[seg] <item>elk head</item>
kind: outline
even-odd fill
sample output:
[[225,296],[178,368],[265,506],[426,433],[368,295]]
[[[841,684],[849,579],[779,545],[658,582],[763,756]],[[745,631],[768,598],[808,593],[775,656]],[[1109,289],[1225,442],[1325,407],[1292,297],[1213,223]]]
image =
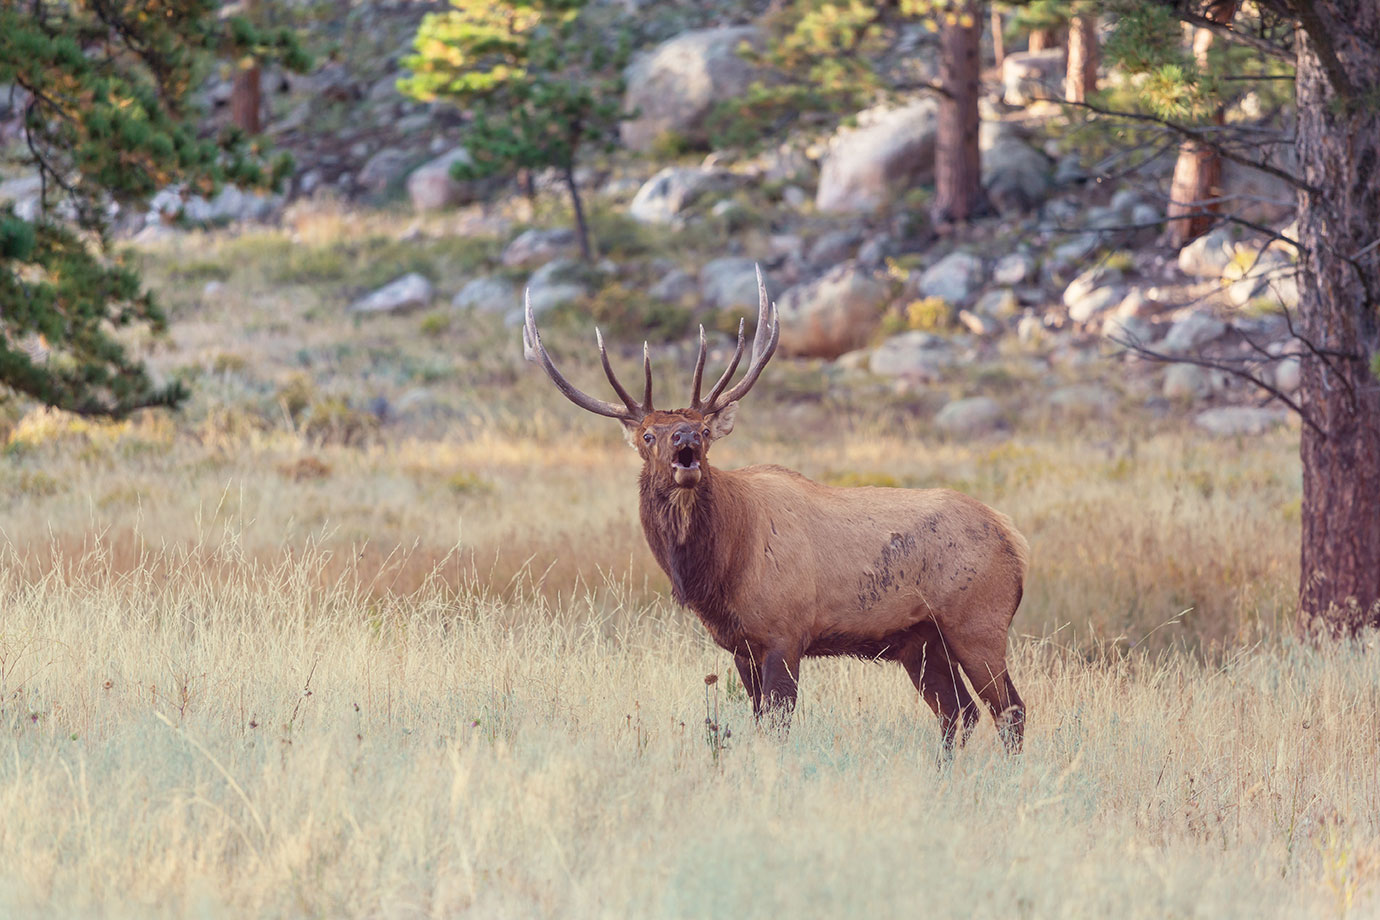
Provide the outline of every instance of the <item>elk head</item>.
[[641,402],[636,402],[615,376],[600,331],[595,331],[603,369],[622,406],[589,396],[571,385],[554,365],[542,343],[528,295],[523,333],[525,358],[541,365],[560,391],[574,404],[591,412],[619,420],[630,443],[640,452],[646,473],[666,490],[695,488],[708,472],[707,453],[710,444],[732,432],[738,401],[752,388],[776,349],[780,330],[774,304],[770,304],[759,266],[757,270],[759,311],[749,367],[744,377],[732,388],[726,389],[744,353],[744,322],[740,321],[735,351],[729,365],[705,398],[701,399],[702,378],[707,352],[705,333],[700,327],[700,345],[693,378],[691,406],[673,411],[656,410],[652,402],[652,372],[648,346],[644,343],[644,390]]

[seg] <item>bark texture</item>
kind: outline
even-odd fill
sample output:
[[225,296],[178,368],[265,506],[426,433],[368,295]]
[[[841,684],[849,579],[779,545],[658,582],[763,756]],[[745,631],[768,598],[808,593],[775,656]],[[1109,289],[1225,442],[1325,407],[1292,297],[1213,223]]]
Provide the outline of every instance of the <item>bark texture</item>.
[[942,29],[940,79],[946,94],[940,99],[936,146],[936,194],[933,217],[936,223],[965,221],[982,212],[984,203],[981,185],[978,113],[980,67],[981,3],[968,2],[961,5],[952,21],[947,21]]
[[[1209,230],[1215,223],[1218,206],[1214,199],[1218,196],[1221,178],[1221,161],[1217,153],[1190,141],[1185,141],[1181,146],[1173,177],[1167,211],[1166,243],[1174,247],[1181,247]],[[1208,69],[1208,53],[1214,41],[1214,33],[1206,28],[1197,28],[1192,35],[1194,55],[1200,72]],[[1239,0],[1219,0],[1204,9],[1204,17],[1222,24],[1229,24],[1239,7]],[[1225,108],[1219,105],[1213,116],[1214,125],[1225,125]]]
[[231,115],[233,123],[248,134],[258,134],[262,131],[261,110],[262,97],[260,69],[257,63],[243,64],[235,69],[231,98]]
[[1097,84],[1097,74],[1100,61],[1100,50],[1096,27],[1096,15],[1085,14],[1076,16],[1070,21],[1065,82],[1065,100],[1071,102],[1085,102],[1089,92],[1095,91]]
[[1372,0],[1322,0],[1299,10],[1302,26],[1297,44],[1297,150],[1302,181],[1318,192],[1299,192],[1300,274],[1299,332],[1323,354],[1305,353],[1302,363],[1301,407],[1324,434],[1304,426],[1301,437],[1303,480],[1299,628],[1306,633],[1352,634],[1364,626],[1380,626],[1380,383],[1369,366],[1380,347],[1380,200],[1380,108],[1374,103],[1380,66],[1380,6]]

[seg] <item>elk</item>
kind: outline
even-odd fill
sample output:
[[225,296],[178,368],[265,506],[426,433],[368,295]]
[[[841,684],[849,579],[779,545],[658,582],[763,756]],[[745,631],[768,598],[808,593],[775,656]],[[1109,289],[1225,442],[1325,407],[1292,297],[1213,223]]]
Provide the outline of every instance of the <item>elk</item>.
[[1022,597],[1029,545],[1006,516],[961,493],[945,489],[835,488],[774,464],[719,471],[708,462],[709,446],[733,431],[739,402],[753,387],[777,347],[781,327],[758,268],[759,310],[748,369],[740,381],[728,388],[745,350],[742,320],[732,361],[704,399],[700,396],[707,346],[702,326],[689,407],[668,412],[653,408],[651,358],[643,344],[645,384],[641,401],[635,401],[614,373],[600,331],[595,332],[603,370],[622,405],[594,398],[570,385],[544,348],[528,298],[523,333],[525,358],[540,365],[562,394],[581,409],[618,420],[641,457],[640,518],[651,552],[672,583],[674,599],[693,610],[717,644],[731,653],[756,717],[770,716],[785,730],[796,700],[802,657],[845,655],[900,662],[939,721],[943,751],[951,753],[960,724],[962,745],[979,720],[978,708],[960,676],[960,669],[991,712],[1008,751],[1020,751],[1026,711],[1006,667],[1007,632]]

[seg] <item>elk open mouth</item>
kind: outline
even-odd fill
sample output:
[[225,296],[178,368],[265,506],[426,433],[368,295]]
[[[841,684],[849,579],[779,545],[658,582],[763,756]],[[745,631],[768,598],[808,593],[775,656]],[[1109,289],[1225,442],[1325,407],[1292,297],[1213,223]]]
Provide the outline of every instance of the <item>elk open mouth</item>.
[[699,465],[693,448],[689,447],[685,447],[675,452],[673,459],[673,467],[683,469],[697,469]]

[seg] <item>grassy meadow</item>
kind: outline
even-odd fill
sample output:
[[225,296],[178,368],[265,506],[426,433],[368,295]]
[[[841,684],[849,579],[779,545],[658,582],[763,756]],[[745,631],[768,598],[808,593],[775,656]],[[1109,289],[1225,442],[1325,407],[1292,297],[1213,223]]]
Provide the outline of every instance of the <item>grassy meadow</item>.
[[[575,410],[521,356],[518,333],[497,316],[434,311],[358,319],[343,312],[352,294],[411,268],[427,271],[444,294],[497,256],[497,239],[432,223],[401,248],[394,218],[326,214],[257,235],[187,235],[147,255],[147,269],[174,317],[169,337],[146,343],[151,364],[188,380],[196,394],[183,412],[103,424],[10,406],[0,434],[0,917],[26,918],[899,916],[984,917],[1344,917],[1380,911],[1380,683],[1374,639],[1319,650],[1291,639],[1298,560],[1297,430],[1222,440],[1194,430],[1180,407],[1155,402],[1156,378],[1113,361],[1062,361],[1016,348],[905,393],[864,374],[778,359],[743,406],[734,435],[713,450],[720,467],[775,461],[830,483],[957,487],[1008,513],[1032,544],[1032,570],[1010,640],[1015,682],[1030,708],[1025,753],[1006,758],[987,717],[951,766],[937,766],[938,724],[898,666],[809,660],[793,730],[784,742],[754,728],[742,687],[692,615],[674,606],[636,524],[636,460],[613,423]],[[994,395],[1009,414],[1004,432],[967,441],[938,434],[930,419],[947,397]],[[578,386],[599,387],[592,332],[578,317],[553,318],[547,339]],[[685,398],[693,353],[663,348],[657,363],[660,404]],[[1061,407],[1045,398],[1050,387],[1091,384],[1115,395],[1111,409]]]

